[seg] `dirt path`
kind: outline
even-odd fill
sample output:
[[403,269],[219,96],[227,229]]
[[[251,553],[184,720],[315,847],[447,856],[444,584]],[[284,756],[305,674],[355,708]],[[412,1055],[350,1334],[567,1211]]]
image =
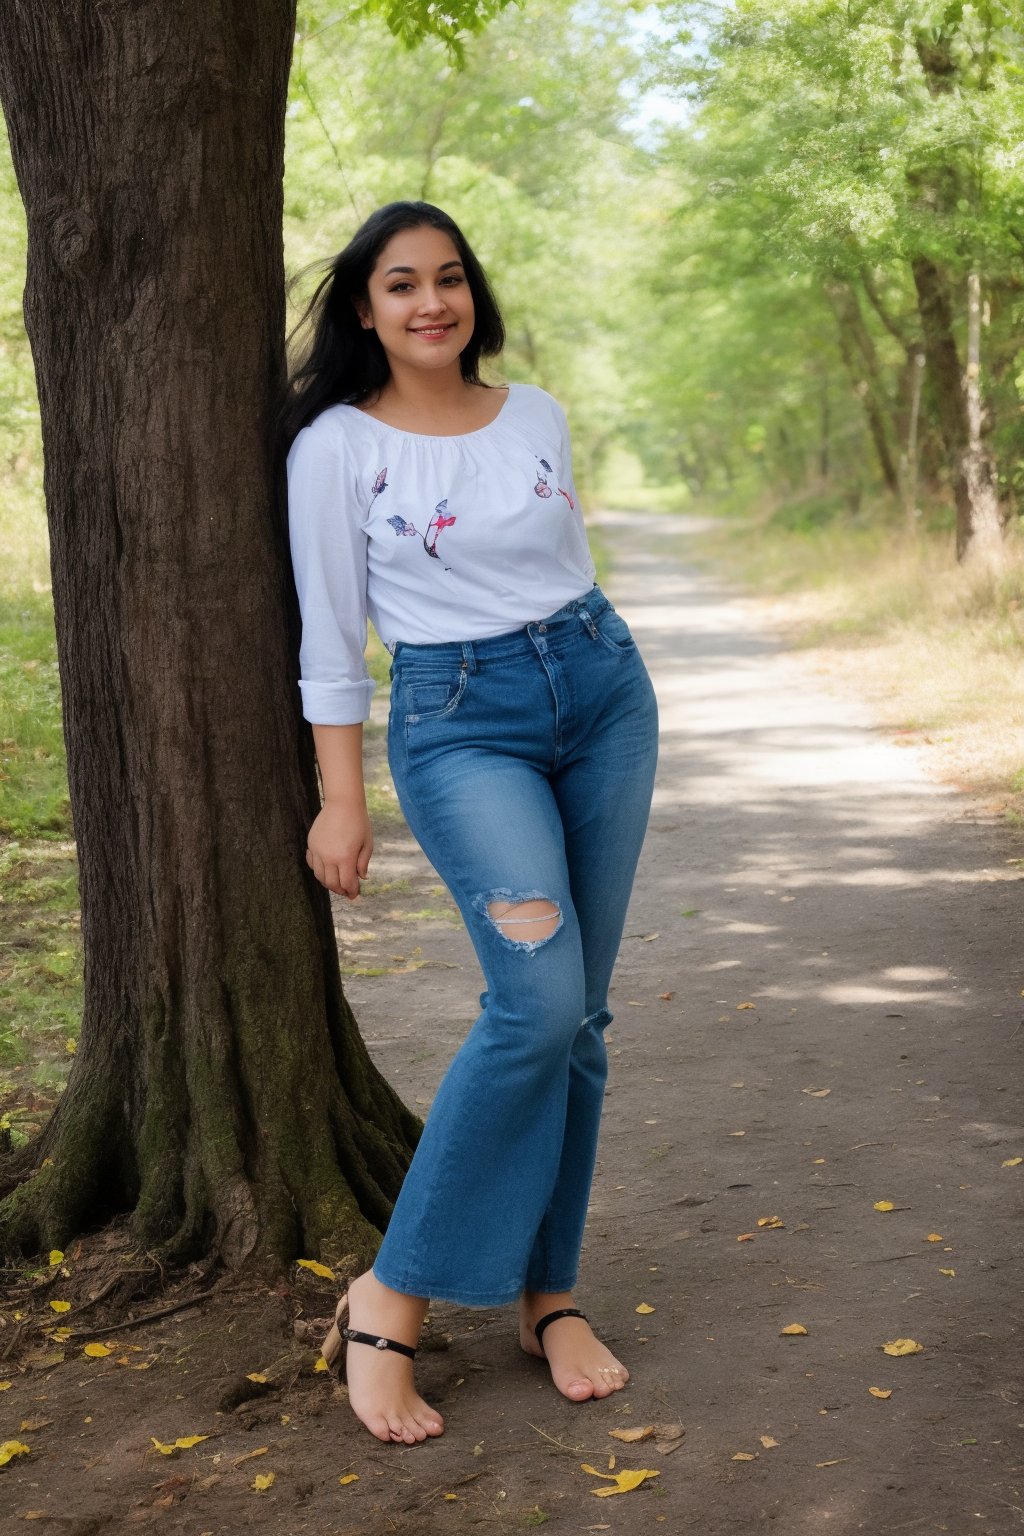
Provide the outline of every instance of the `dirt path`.
[[[271,1292],[236,1313],[186,1314],[125,1336],[156,1354],[142,1376],[95,1361],[33,1372],[0,1397],[4,1439],[28,1413],[57,1419],[0,1478],[5,1533],[35,1510],[73,1536],[157,1521],[166,1532],[221,1536],[253,1522],[288,1536],[426,1536],[469,1529],[729,1533],[1008,1533],[1024,1526],[1020,1210],[1024,1152],[1019,1063],[1024,1046],[1021,848],[961,797],[926,780],[915,754],[874,732],[865,705],[830,692],[811,666],[761,634],[757,609],[681,564],[678,520],[603,517],[617,565],[610,592],[636,629],[663,703],[663,753],[655,810],[613,991],[613,1071],[578,1300],[634,1372],[630,1389],[603,1404],[572,1406],[517,1347],[511,1310],[435,1309],[450,1346],[423,1358],[422,1387],[447,1415],[447,1435],[415,1451],[377,1446],[353,1421],[325,1378],[306,1374],[232,1415],[224,1406],[224,1383],[287,1351],[288,1296]],[[479,973],[450,901],[404,832],[382,838],[366,898],[337,912],[349,993],[377,1061],[421,1113],[476,1009]],[[621,1443],[609,1431],[676,1421],[686,1430],[677,1450]],[[612,1453],[617,1467],[658,1470],[640,1489],[607,1499],[592,1496]],[[150,1440],[210,1433],[171,1464],[146,1449]],[[924,1349],[903,1359],[883,1354],[885,1341],[911,1338]],[[276,1474],[265,1493],[250,1487],[257,1471]]]

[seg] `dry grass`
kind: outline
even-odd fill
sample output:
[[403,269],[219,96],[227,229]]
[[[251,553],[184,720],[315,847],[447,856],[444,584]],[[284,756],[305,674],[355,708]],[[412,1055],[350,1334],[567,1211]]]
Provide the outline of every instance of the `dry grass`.
[[717,564],[724,564],[765,600],[771,618],[793,642],[814,653],[818,667],[869,699],[883,724],[923,744],[933,754],[936,775],[982,797],[1012,823],[1024,826],[1024,539],[1018,531],[1007,534],[1005,569],[998,578],[957,566],[949,533],[911,536],[880,527],[787,531],[768,522],[740,527],[730,522],[704,540],[704,553]]

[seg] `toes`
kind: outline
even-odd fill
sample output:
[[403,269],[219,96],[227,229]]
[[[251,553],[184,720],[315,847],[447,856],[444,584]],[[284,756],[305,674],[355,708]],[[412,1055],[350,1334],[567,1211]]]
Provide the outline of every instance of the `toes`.
[[583,1401],[596,1394],[596,1384],[588,1379],[578,1379],[568,1382],[563,1390],[565,1395],[576,1401]]
[[415,1415],[418,1423],[428,1435],[436,1436],[443,1432],[443,1423],[433,1411],[425,1406]]

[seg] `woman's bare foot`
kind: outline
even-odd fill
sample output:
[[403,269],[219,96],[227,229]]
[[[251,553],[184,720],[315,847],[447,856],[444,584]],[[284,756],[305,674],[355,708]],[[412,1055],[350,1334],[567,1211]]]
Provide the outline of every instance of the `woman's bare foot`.
[[570,1293],[545,1294],[527,1291],[520,1297],[520,1341],[524,1351],[548,1360],[555,1385],[569,1400],[580,1401],[607,1396],[623,1387],[629,1379],[629,1371],[594,1335],[588,1322],[581,1318],[558,1318],[544,1330],[542,1343],[538,1342],[534,1330],[536,1323],[548,1313],[575,1305]]
[[[412,1445],[443,1433],[443,1417],[415,1391],[412,1360],[393,1350],[380,1349],[358,1342],[346,1343],[346,1375],[350,1403],[359,1420],[381,1441]],[[348,1290],[348,1315],[342,1322],[353,1329],[388,1338],[416,1347],[428,1302],[393,1290],[378,1281],[371,1269],[353,1281]]]

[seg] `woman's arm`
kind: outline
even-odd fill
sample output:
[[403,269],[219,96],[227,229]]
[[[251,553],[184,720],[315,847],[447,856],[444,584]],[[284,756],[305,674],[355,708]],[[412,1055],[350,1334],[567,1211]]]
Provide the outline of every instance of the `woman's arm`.
[[323,789],[324,804],[308,833],[306,860],[318,880],[330,890],[353,899],[360,894],[360,880],[366,877],[373,846],[373,838],[366,805],[362,759],[363,725],[359,723],[344,725],[313,724],[312,729]]

